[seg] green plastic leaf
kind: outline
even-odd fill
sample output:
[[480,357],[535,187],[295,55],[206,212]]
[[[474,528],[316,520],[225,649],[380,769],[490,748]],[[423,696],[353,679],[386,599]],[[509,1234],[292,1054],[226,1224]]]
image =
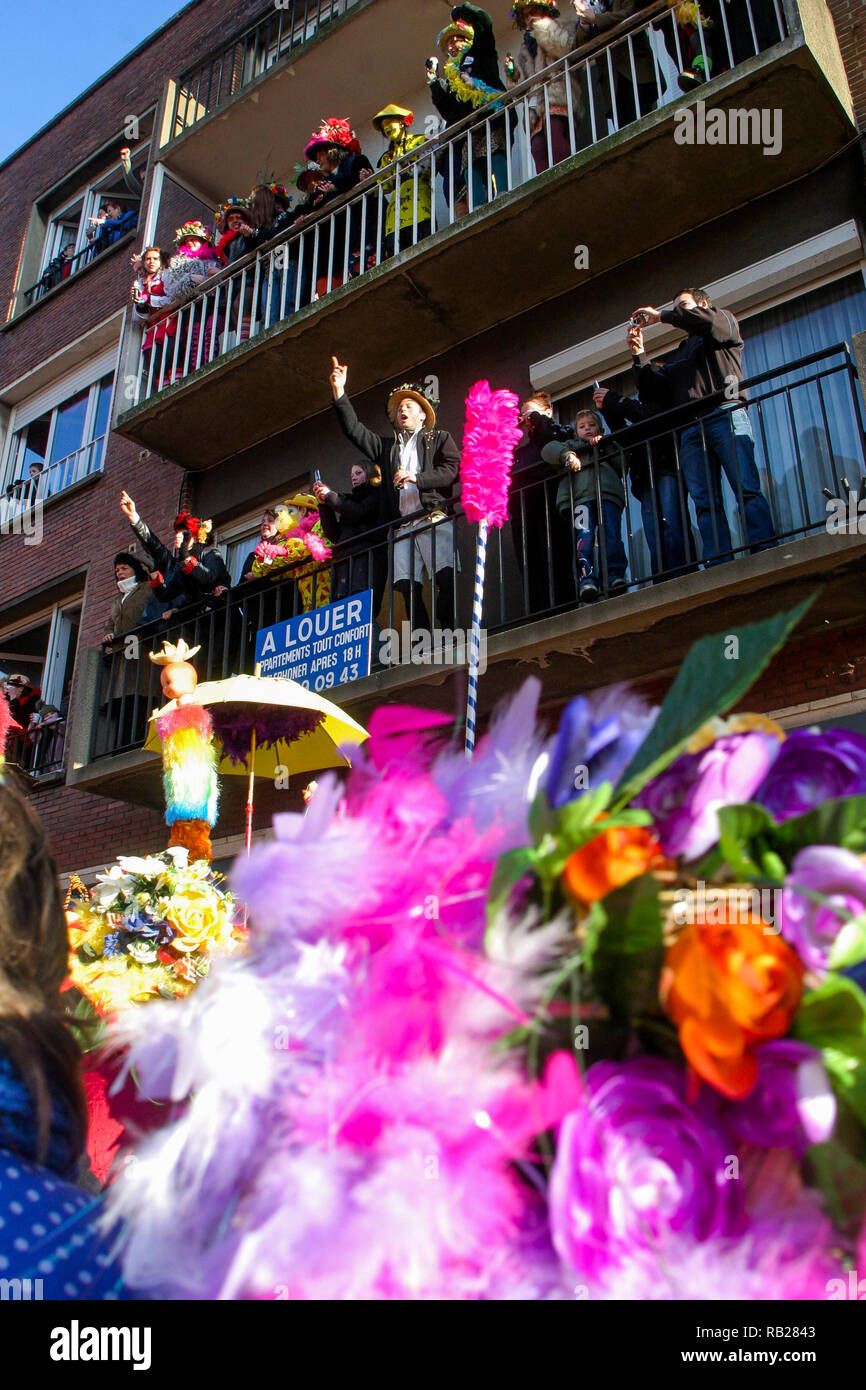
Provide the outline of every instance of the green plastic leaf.
[[97,952],[86,942],[78,947],[76,953],[80,961],[86,965],[91,963],[98,958]]
[[[692,736],[706,721],[729,710],[742,698],[781,647],[814,600],[814,594],[792,609],[729,633],[711,634],[701,639],[691,647],[666,697],[654,726],[626,769],[617,789],[619,805],[625,803],[675,758]],[[727,656],[731,638],[737,638],[738,654],[735,660]]]
[[854,1237],[860,1233],[866,1211],[866,1167],[860,1162],[839,1142],[832,1140],[821,1144],[813,1145],[806,1151],[806,1160],[812,1171],[815,1184],[822,1195],[829,1215],[837,1229]]
[[486,913],[488,926],[506,905],[511,891],[518,881],[534,871],[536,855],[532,847],[519,847],[501,855],[497,861],[489,884]]
[[866,850],[866,796],[852,796],[829,800],[803,815],[785,820],[774,827],[769,837],[774,848],[789,862],[800,849],[816,844],[835,845],[860,853]]
[[842,969],[857,964],[866,958],[866,914],[860,914],[845,922],[831,948],[828,961],[831,969]]
[[844,976],[830,975],[816,989],[804,995],[793,1024],[792,1035],[821,1051],[824,1064],[838,1094],[853,1110],[862,1124],[866,1127],[866,996],[854,981]]
[[532,842],[537,845],[550,830],[554,819],[554,814],[546,793],[542,788],[537,794],[530,808],[528,820],[529,831]]
[[607,1004],[615,1021],[631,1021],[640,1016],[658,1012],[659,977],[664,956],[662,907],[659,897],[659,884],[651,874],[643,875],[594,904],[589,918],[585,951],[585,967],[590,973],[592,991]]
[[763,876],[759,859],[760,855],[752,852],[753,841],[762,833],[772,829],[775,824],[774,818],[763,806],[750,802],[722,807],[718,814],[720,830],[719,848],[723,858],[735,875],[745,879]]

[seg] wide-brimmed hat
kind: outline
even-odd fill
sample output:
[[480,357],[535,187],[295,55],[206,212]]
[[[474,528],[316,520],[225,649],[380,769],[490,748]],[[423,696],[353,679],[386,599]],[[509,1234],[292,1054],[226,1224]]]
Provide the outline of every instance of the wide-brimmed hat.
[[178,247],[188,240],[197,239],[209,244],[211,240],[211,234],[201,221],[189,221],[176,230],[175,242]]
[[316,497],[312,494],[299,492],[286,499],[277,509],[292,507],[301,510],[318,510],[319,503]]
[[297,161],[294,167],[295,186],[304,194],[311,185],[324,180],[327,176],[316,163],[309,161]]
[[400,401],[407,397],[416,401],[422,406],[425,415],[426,427],[432,429],[435,425],[436,416],[435,407],[439,403],[436,399],[426,394],[420,386],[414,383],[404,383],[392,390],[388,397],[386,407],[389,418],[392,424],[396,424],[396,414]]
[[457,20],[444,27],[437,36],[437,45],[442,52],[447,54],[447,42],[449,38],[454,37],[466,38],[470,45],[474,42],[475,32],[472,26],[463,20]]
[[414,123],[414,113],[409,109],[391,103],[378,112],[372,119],[371,124],[382,132],[382,122],[387,119],[399,120],[407,128]]
[[360,153],[361,147],[355,132],[351,129],[348,119],[344,118],[329,117],[322,120],[318,129],[313,132],[303,151],[305,158],[309,159],[315,150],[321,147],[336,147],[355,154]]
[[147,580],[149,574],[149,570],[138,556],[128,551],[122,551],[115,555],[113,562],[113,567],[116,568],[120,563],[131,567],[137,580],[142,583]]
[[514,0],[510,12],[512,19],[519,23],[525,11],[532,8],[542,10],[552,17],[559,17],[561,13],[559,7],[550,0]]

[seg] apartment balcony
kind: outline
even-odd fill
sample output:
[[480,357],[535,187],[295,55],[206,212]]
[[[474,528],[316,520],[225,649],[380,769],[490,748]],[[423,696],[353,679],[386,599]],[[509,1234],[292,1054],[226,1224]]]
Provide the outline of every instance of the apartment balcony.
[[[480,716],[535,669],[544,671],[544,700],[552,705],[594,687],[674,673],[692,642],[708,631],[728,632],[819,592],[799,632],[820,632],[861,619],[866,553],[866,466],[863,397],[851,351],[842,343],[748,382],[755,465],[772,522],[771,545],[751,532],[741,479],[710,502],[710,532],[719,563],[701,566],[710,556],[696,524],[682,463],[682,421],[658,416],[644,432],[624,431],[611,437],[628,501],[620,526],[627,559],[627,593],[612,596],[612,561],[603,521],[599,527],[595,567],[602,596],[594,602],[581,601],[574,532],[561,510],[560,477],[544,465],[513,478],[507,525],[490,533],[483,617],[487,669],[480,682]],[[455,504],[451,528],[419,523],[430,536],[438,585],[410,589],[410,613],[393,585],[399,534],[387,527],[366,535],[363,549],[333,552],[331,582],[345,594],[366,587],[378,561],[384,592],[378,623],[395,635],[372,653],[383,659],[365,679],[333,687],[323,674],[315,686],[363,723],[378,704],[410,701],[452,712],[465,705],[465,635],[472,623],[475,529]],[[122,653],[90,653],[91,717],[88,738],[71,759],[68,781],[96,793],[161,805],[160,759],[140,751],[150,713],[160,704],[158,673],[149,661],[132,662]],[[288,568],[272,579],[243,584],[211,609],[188,610],[169,635],[202,647],[196,662],[202,681],[252,671],[256,632],[301,612],[299,586]],[[642,470],[650,495],[665,498],[665,517],[642,506],[633,493]],[[678,530],[684,539],[683,563],[671,564],[670,538]],[[141,630],[141,653],[167,635]],[[733,434],[731,406],[712,417]],[[866,367],[866,334],[857,349]],[[225,794],[237,800],[240,786],[230,784]],[[705,416],[700,426],[705,440],[711,423]]]
[[[146,356],[132,340],[125,376],[136,383],[133,406],[118,416],[117,430],[189,470],[208,468],[328,407],[327,366],[336,344],[351,344],[355,394],[416,366],[420,343],[426,360],[585,281],[688,232],[697,219],[711,221],[822,166],[849,143],[854,133],[849,90],[825,0],[742,0],[742,5],[773,4],[775,34],[752,24],[756,39],[744,57],[726,30],[715,78],[685,98],[675,81],[683,61],[675,39],[673,15],[666,3],[545,70],[544,79],[513,88],[502,102],[442,134],[220,275],[172,315],[173,335]],[[526,141],[531,106],[541,114],[549,160],[555,157],[556,117],[549,112],[564,84],[569,103],[567,156],[538,174]],[[368,18],[384,23],[390,0],[376,0],[316,48],[316,63],[336,62],[340,37]],[[234,115],[226,110],[221,152],[206,164],[218,173],[220,193],[232,185],[228,172]],[[401,227],[396,243],[385,235],[387,201],[406,192],[412,223]],[[651,54],[655,96],[638,87],[637,56]],[[465,211],[457,196],[463,166],[471,168]],[[526,273],[543,245],[543,294],[536,275]],[[426,182],[436,190],[429,222],[420,195]],[[334,109],[349,108],[349,91],[334,92]],[[581,269],[575,243],[587,245],[590,267]],[[379,90],[364,61],[365,91]],[[641,102],[656,108],[628,121]],[[342,85],[361,79],[341,68]],[[330,109],[323,95],[315,109]]]

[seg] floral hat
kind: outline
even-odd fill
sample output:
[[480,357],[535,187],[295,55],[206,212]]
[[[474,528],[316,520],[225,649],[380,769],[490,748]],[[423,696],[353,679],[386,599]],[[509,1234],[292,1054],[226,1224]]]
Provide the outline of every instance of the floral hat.
[[211,234],[201,221],[188,221],[176,230],[175,243],[179,247],[188,240],[197,239],[210,245],[211,239]]
[[322,120],[318,129],[314,131],[304,149],[304,157],[310,159],[317,148],[334,146],[354,154],[360,153],[361,147],[355,132],[351,129],[348,119],[344,118],[329,117]]
[[318,165],[311,161],[297,161],[294,167],[295,185],[302,193],[307,192],[312,183],[318,182],[326,177]]
[[245,217],[249,208],[249,199],[232,195],[225,200],[219,207],[217,219],[217,230],[221,233],[227,232],[227,217],[234,211]]
[[197,543],[204,544],[213,528],[212,521],[196,518],[185,509],[180,511],[176,517],[174,525],[175,532],[182,531],[189,534]]
[[436,419],[436,407],[439,403],[438,399],[428,394],[417,383],[404,383],[392,390],[388,397],[386,405],[387,412],[392,424],[396,424],[396,414],[400,401],[408,397],[418,402],[424,410],[426,425],[428,429],[434,428]]
[[441,51],[447,54],[447,42],[452,37],[465,38],[470,45],[474,42],[475,32],[471,25],[462,20],[458,20],[442,28],[437,37],[437,44]]
[[557,5],[550,0],[514,0],[510,13],[512,19],[518,24],[522,24],[525,11],[529,9],[537,9],[541,10],[550,17],[559,17],[561,13]]

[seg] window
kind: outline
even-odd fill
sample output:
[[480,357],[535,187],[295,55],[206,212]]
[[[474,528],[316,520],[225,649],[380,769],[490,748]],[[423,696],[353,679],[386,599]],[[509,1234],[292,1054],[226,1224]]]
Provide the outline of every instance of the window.
[[103,156],[102,167],[82,190],[80,181],[74,191],[70,188],[61,203],[42,207],[45,231],[36,281],[24,288],[20,307],[26,307],[37,301],[137,227],[147,150],[145,142],[133,156],[130,174],[125,174],[119,163],[105,174]]
[[3,481],[3,492],[8,504],[26,506],[37,500],[46,500],[102,468],[109,418],[114,374],[106,374],[88,387],[80,389],[51,409],[45,411],[12,434]]
[[0,681],[17,677],[18,681],[5,687],[14,717],[23,731],[10,737],[8,757],[36,779],[62,770],[66,723],[81,617],[81,600],[77,599],[53,608],[24,624],[0,634]]

